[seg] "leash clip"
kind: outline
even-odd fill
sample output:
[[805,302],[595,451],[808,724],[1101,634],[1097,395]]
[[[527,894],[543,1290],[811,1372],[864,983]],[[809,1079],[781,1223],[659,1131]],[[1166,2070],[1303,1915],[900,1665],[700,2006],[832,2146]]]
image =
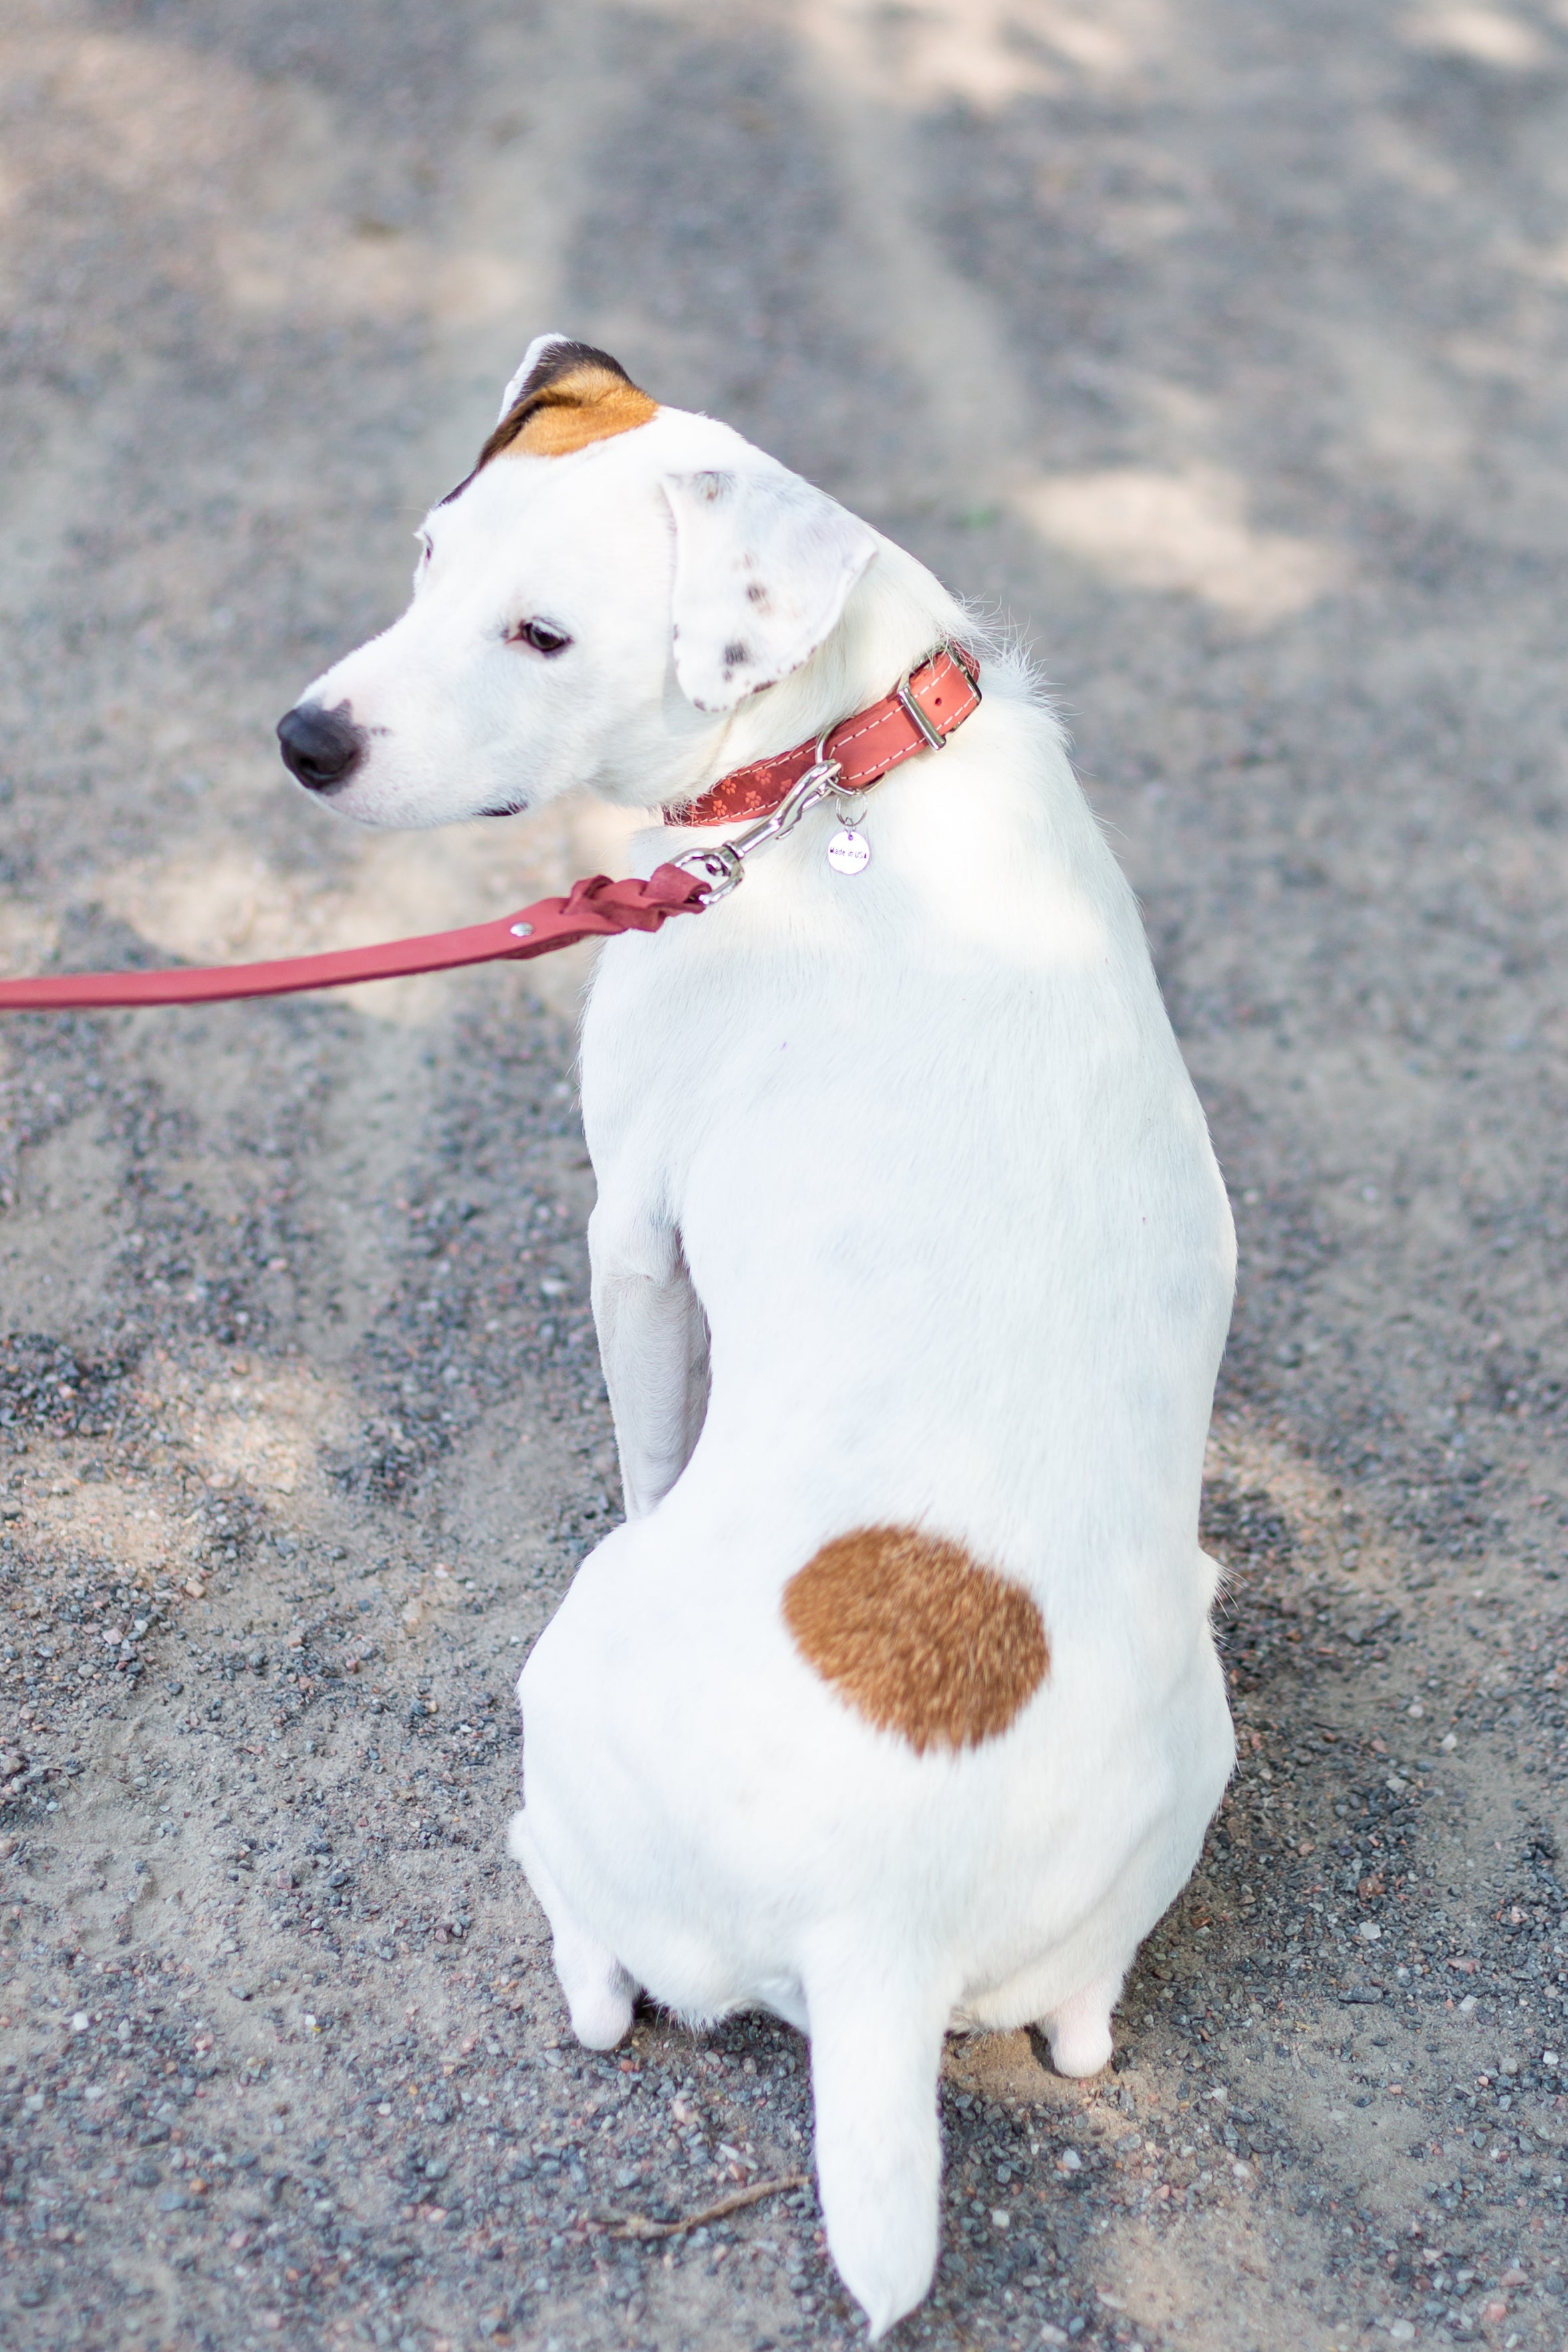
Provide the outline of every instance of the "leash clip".
[[826,735],[818,740],[816,757],[775,810],[729,841],[694,849],[671,862],[709,885],[702,903],[705,908],[730,895],[744,877],[746,858],[788,835],[812,808],[831,795],[843,772],[839,762],[825,756]]
[[690,874],[708,885],[700,903],[705,908],[730,894],[744,877],[744,869],[739,853],[729,844],[723,843],[685,853],[672,861],[678,869]]

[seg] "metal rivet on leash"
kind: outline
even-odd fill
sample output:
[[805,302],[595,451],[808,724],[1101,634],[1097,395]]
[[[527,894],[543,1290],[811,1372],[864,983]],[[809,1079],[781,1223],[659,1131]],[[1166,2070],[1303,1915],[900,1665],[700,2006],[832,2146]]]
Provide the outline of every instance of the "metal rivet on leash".
[[532,935],[533,924],[527,922],[515,922],[510,926],[510,935],[519,938],[526,938]]

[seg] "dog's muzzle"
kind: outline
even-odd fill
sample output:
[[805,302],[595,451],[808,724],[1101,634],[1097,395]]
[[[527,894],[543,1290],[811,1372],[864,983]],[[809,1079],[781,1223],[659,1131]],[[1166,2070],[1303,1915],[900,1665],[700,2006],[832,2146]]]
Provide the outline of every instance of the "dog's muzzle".
[[361,761],[365,747],[363,733],[353,721],[350,704],[345,701],[331,710],[317,705],[300,704],[286,713],[276,728],[283,762],[300,783],[311,792],[325,793],[344,782]]

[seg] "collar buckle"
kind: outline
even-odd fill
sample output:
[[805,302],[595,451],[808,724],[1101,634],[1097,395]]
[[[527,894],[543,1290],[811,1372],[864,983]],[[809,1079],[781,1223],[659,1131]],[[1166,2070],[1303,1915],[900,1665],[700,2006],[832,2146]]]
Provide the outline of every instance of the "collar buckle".
[[931,657],[928,656],[925,660],[908,670],[893,691],[893,697],[918,733],[922,736],[927,746],[933,751],[942,751],[947,747],[948,738],[934,727],[920,706],[911,689],[910,682],[915,667],[924,667]]

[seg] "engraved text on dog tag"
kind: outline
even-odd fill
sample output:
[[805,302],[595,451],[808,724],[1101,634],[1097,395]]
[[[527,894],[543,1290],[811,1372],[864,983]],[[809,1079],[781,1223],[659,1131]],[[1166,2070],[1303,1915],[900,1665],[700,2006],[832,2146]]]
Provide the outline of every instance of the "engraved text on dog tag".
[[857,876],[864,871],[870,859],[870,846],[864,835],[853,827],[844,826],[835,833],[827,845],[826,856],[830,866],[837,875]]

